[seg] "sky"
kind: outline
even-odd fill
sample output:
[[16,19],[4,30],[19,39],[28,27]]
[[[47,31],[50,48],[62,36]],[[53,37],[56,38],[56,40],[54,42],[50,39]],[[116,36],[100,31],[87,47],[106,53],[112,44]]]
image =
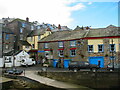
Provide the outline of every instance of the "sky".
[[57,25],[60,24],[63,26],[67,26],[72,29],[73,29],[77,26],[90,26],[94,28],[105,27],[106,27],[111,24],[118,26],[118,1],[120,0],[0,0],[0,19],[8,17],[13,18],[18,18],[23,19],[25,20],[27,16],[31,22],[36,21],[37,21],[40,23],[48,23]]

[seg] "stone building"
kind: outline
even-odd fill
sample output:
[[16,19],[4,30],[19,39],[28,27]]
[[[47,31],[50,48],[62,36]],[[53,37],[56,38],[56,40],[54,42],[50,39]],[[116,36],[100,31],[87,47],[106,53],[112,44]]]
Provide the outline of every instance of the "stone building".
[[100,61],[100,67],[106,67],[107,64],[112,63],[118,63],[120,60],[120,39],[119,28],[112,25],[109,26],[105,28],[101,28],[93,29],[88,27],[84,28],[85,27],[71,31],[59,31],[55,32],[49,36],[39,41],[38,46],[39,52],[38,50],[39,57],[44,56],[42,57],[47,57],[50,63],[55,67],[56,67],[56,65],[59,61],[60,60],[62,67],[63,67],[67,68],[71,60],[76,61],[88,61],[92,64],[98,64],[98,61]]
[[19,40],[27,41],[27,36],[31,31],[35,29],[34,24],[30,22],[29,23],[29,18],[26,18],[26,20],[19,19],[15,19],[7,24],[6,27],[11,29],[12,31],[15,35],[16,42],[15,43],[15,50],[20,50],[20,46],[18,42],[19,42]]
[[0,67],[3,67],[3,59],[2,50],[3,52],[2,43],[2,24],[0,22]]
[[56,67],[56,65],[59,61],[61,65],[61,67],[63,67],[67,68],[70,61],[73,60],[77,60],[75,61],[82,60],[86,60],[87,58],[86,59],[87,51],[86,53],[87,49],[87,41],[83,39],[86,35],[88,31],[86,30],[70,31],[72,30],[66,30],[64,31],[59,31],[55,32],[47,37],[43,39],[38,42],[39,45],[38,46],[39,52],[38,50],[39,57],[47,57],[47,58],[49,61],[49,63],[53,64],[54,67]]
[[101,62],[101,67],[105,67],[108,64],[114,62],[114,63],[118,63],[120,60],[120,54],[119,56],[120,48],[120,39],[119,28],[112,25],[109,26],[105,28],[93,29],[90,30],[90,31],[87,35],[85,39],[89,40],[88,41],[88,58],[89,62],[90,62],[94,64],[98,64],[98,60],[102,61]]

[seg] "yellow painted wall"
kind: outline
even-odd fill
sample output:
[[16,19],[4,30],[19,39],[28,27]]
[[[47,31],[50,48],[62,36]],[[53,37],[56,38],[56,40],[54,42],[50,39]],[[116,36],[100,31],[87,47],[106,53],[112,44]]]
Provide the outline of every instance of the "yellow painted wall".
[[[88,40],[88,45],[93,45],[93,48],[94,52],[98,52],[98,46],[99,44],[103,44],[103,39],[90,39],[92,40]],[[120,48],[119,45],[120,43],[118,38],[114,38],[113,40],[113,44],[115,44],[116,52],[118,52]],[[112,40],[111,42],[112,39],[109,39],[110,44],[112,44]]]
[[94,52],[98,52],[98,46],[99,44],[103,44],[103,39],[91,39],[93,40],[88,40],[88,45],[93,45],[93,50]]
[[[34,36],[33,35],[32,40],[31,42],[31,37],[28,37],[27,40],[31,45],[34,44],[35,46],[34,50],[35,49],[38,49],[38,43],[39,39],[38,41],[38,36]],[[40,39],[44,39],[42,38],[46,37],[51,34],[51,31],[46,31],[42,36],[41,34]]]

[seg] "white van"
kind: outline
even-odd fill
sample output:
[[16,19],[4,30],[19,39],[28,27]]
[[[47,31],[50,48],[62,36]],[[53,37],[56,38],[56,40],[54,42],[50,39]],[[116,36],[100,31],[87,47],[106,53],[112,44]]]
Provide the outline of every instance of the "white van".
[[32,58],[28,58],[26,59],[22,59],[21,64],[21,65],[26,66],[31,65],[35,65],[36,63],[34,59]]

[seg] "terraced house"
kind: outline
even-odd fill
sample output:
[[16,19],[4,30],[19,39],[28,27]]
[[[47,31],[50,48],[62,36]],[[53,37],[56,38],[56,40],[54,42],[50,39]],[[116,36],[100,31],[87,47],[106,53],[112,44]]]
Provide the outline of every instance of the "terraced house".
[[29,54],[32,56],[30,57],[34,57],[37,61],[38,60],[37,56],[38,58],[38,41],[42,39],[43,38],[47,37],[48,36],[52,33],[50,29],[51,28],[46,28],[48,29],[41,29],[33,30],[27,37],[27,42],[31,44],[32,47],[31,48],[29,51]]
[[116,27],[112,25],[109,26],[105,28],[94,29],[90,30],[90,31],[85,39],[89,40],[88,41],[88,60],[91,62],[89,63],[98,64],[98,60],[102,61],[101,62],[101,67],[105,67],[108,64],[113,62],[118,63],[120,60],[120,30],[119,32],[120,28]]
[[88,32],[90,30],[84,30],[80,29],[82,30],[70,31],[72,30],[59,31],[55,32],[47,37],[39,41],[38,45],[39,53],[38,52],[39,56],[45,57],[44,56],[49,60],[49,63],[55,67],[58,63],[59,62],[61,67],[65,67],[66,68],[68,67],[68,63],[72,60],[86,60],[87,58],[86,59],[87,51],[86,53],[87,49],[87,41],[81,38],[84,38]]
[[[16,39],[15,46],[15,50],[20,50],[22,46],[20,45],[22,45],[21,41],[22,41],[26,42],[25,41],[27,42],[27,35],[33,30],[35,30],[35,27],[33,23],[31,22],[29,22],[29,18],[26,18],[26,20],[23,20],[18,18],[16,19],[15,19],[12,21],[8,23],[7,23],[6,27],[10,28],[15,35],[16,35],[15,38]],[[27,45],[26,48],[27,50]]]
[[59,63],[61,67],[67,68],[71,60],[76,61],[88,61],[93,64],[98,64],[98,61],[100,61],[100,65],[101,67],[105,67],[108,63],[112,63],[113,61],[116,63],[118,63],[120,60],[120,33],[119,28],[112,25],[109,26],[105,28],[93,29],[86,28],[85,30],[83,27],[78,30],[78,29],[71,31],[61,31],[55,32],[49,36],[39,41],[38,45],[39,49],[39,56],[47,57],[49,62],[52,66],[56,67],[58,64]]

